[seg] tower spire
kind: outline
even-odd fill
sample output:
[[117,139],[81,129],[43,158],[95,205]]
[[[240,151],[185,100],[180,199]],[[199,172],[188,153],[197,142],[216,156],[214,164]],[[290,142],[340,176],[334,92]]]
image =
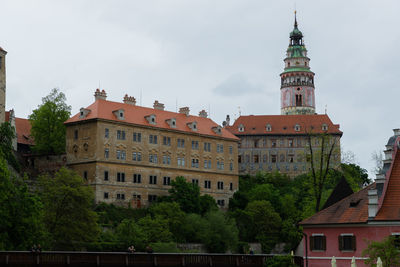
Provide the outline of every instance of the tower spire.
[[295,16],[295,20],[294,27],[297,28],[298,27],[297,20],[297,11],[295,10],[294,12]]

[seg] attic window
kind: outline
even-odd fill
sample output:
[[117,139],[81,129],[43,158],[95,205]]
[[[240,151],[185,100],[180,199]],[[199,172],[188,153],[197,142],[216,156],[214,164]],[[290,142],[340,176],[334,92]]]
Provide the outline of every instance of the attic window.
[[283,130],[286,130],[288,128],[285,126],[284,125]]
[[189,122],[191,123],[187,123],[187,126],[193,131],[197,131],[197,122]]
[[149,115],[145,116],[145,118],[148,122],[149,123],[155,125],[156,123],[156,115],[154,114]]
[[170,127],[175,128],[176,128],[176,119],[174,118],[170,118],[172,119],[167,119],[166,122]]
[[217,127],[212,127],[212,130],[217,134],[221,134],[222,132],[222,127],[220,126],[215,126]]
[[244,132],[244,128],[243,124],[240,124],[238,128],[239,133],[240,132]]
[[272,129],[271,125],[269,124],[267,124],[266,127],[266,131],[270,132]]
[[123,120],[125,119],[124,116],[124,109],[121,109],[113,111],[114,115],[118,118],[116,119]]
[[79,118],[84,118],[89,114],[91,110],[89,109],[81,108],[80,110],[80,114]]
[[358,200],[352,200],[350,203],[350,207],[355,207],[360,203],[361,199],[356,199]]
[[327,124],[323,124],[322,127],[322,128],[323,131],[327,131],[328,129],[328,128]]
[[296,124],[294,128],[296,132],[297,131],[300,131],[300,125]]

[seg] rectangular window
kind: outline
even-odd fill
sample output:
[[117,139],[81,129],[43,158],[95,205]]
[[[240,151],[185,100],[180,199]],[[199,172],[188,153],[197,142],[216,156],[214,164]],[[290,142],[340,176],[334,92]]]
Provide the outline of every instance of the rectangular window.
[[199,168],[199,160],[197,159],[192,159],[192,165],[190,165],[194,168]]
[[125,194],[122,194],[118,193],[117,196],[117,200],[124,200],[125,198]]
[[83,173],[83,177],[86,181],[88,178],[88,173],[89,172],[85,171]]
[[118,159],[125,160],[126,158],[126,151],[124,150],[117,150],[116,154],[116,158]]
[[229,167],[230,171],[233,171],[233,164],[234,163],[230,162],[230,166]]
[[157,144],[157,135],[149,135],[149,143],[153,144]]
[[171,157],[166,155],[163,155],[163,159],[162,157],[163,161],[163,165],[164,164],[170,165],[171,163]]
[[221,144],[217,144],[217,153],[223,153],[223,145]]
[[183,158],[178,157],[177,160],[177,165],[183,167],[185,166],[185,158],[181,157]]
[[273,139],[271,141],[271,147],[276,147],[276,141],[277,140]]
[[157,184],[157,176],[155,175],[150,175],[149,178],[149,184]]
[[132,155],[132,160],[135,161],[141,161],[142,159],[141,152],[133,152]]
[[293,143],[294,145],[293,139],[289,139],[288,141],[288,145],[289,147],[293,147],[294,146]]
[[226,204],[225,203],[224,200],[217,200],[217,204],[222,207]]
[[316,235],[312,235],[310,238],[310,249],[313,251],[322,251],[326,250],[326,236],[322,235],[323,234],[320,234]]
[[253,162],[255,163],[259,163],[259,155],[253,155]]
[[223,190],[223,186],[224,188],[223,183],[224,182],[220,181],[218,182],[217,183],[217,187],[219,190]]
[[107,147],[104,151],[104,156],[107,160],[109,157],[109,150]]
[[199,181],[198,179],[192,179],[192,183],[193,185],[197,185],[198,187]]
[[217,169],[222,170],[224,170],[224,162],[222,161],[217,161]]
[[192,149],[197,150],[199,149],[199,142],[197,141],[192,141]]
[[133,135],[133,141],[136,142],[141,142],[141,133],[134,132]]
[[133,174],[133,183],[141,183],[141,174]]
[[238,163],[242,163],[242,155],[238,155]]
[[177,139],[177,144],[178,148],[184,148],[185,144],[185,140],[183,139]]
[[117,175],[117,182],[125,182],[125,173],[122,173],[118,172]]
[[229,154],[233,154],[233,147],[231,146],[229,146]]
[[163,139],[163,145],[170,146],[171,144],[171,138],[169,137],[164,136]]
[[211,181],[209,180],[205,180],[204,183],[204,188],[209,189],[211,189]]
[[209,143],[205,142],[204,145],[204,151],[209,152],[211,152],[211,143]]
[[230,191],[233,191],[233,183],[230,183]]
[[355,251],[356,249],[356,238],[354,235],[350,234],[343,234],[339,236],[338,235],[339,246],[339,250],[342,251]]
[[74,139],[77,140],[78,138],[78,130],[75,130],[74,133]]
[[157,200],[157,196],[155,195],[148,195],[148,202],[151,203],[158,201]]
[[149,162],[152,163],[158,163],[158,158],[157,154],[150,154],[149,157]]
[[108,192],[104,192],[104,199],[108,199],[109,197],[109,193]]
[[109,138],[109,129],[107,128],[105,128],[105,138]]
[[108,181],[109,179],[109,172],[108,171],[104,171],[104,181]]
[[126,136],[125,135],[125,131],[121,130],[117,130],[117,139],[120,140],[125,140]]
[[271,161],[272,163],[276,163],[277,161],[277,156],[275,155],[271,155]]
[[164,176],[163,179],[163,184],[166,185],[170,185],[171,179],[170,177]]

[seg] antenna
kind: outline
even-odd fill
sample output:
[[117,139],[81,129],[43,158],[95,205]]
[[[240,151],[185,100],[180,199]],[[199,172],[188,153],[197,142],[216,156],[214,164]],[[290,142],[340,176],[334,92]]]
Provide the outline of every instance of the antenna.
[[142,88],[140,91],[140,106],[142,106]]
[[177,114],[178,110],[178,99],[176,97],[176,104],[175,102],[176,106],[176,111],[175,111]]
[[325,116],[327,113],[327,103],[325,106]]

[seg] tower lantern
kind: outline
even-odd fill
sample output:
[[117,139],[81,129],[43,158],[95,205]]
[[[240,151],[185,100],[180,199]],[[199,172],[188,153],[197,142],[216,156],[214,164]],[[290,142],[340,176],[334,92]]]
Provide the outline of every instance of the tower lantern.
[[310,60],[307,56],[307,51],[303,39],[303,34],[298,28],[297,18],[295,13],[295,19],[294,28],[290,35],[290,39],[289,46],[286,53],[286,58],[284,59],[285,65],[284,71],[280,74],[281,78],[281,115],[304,114],[315,114],[315,102],[314,73],[310,70],[309,63]]

